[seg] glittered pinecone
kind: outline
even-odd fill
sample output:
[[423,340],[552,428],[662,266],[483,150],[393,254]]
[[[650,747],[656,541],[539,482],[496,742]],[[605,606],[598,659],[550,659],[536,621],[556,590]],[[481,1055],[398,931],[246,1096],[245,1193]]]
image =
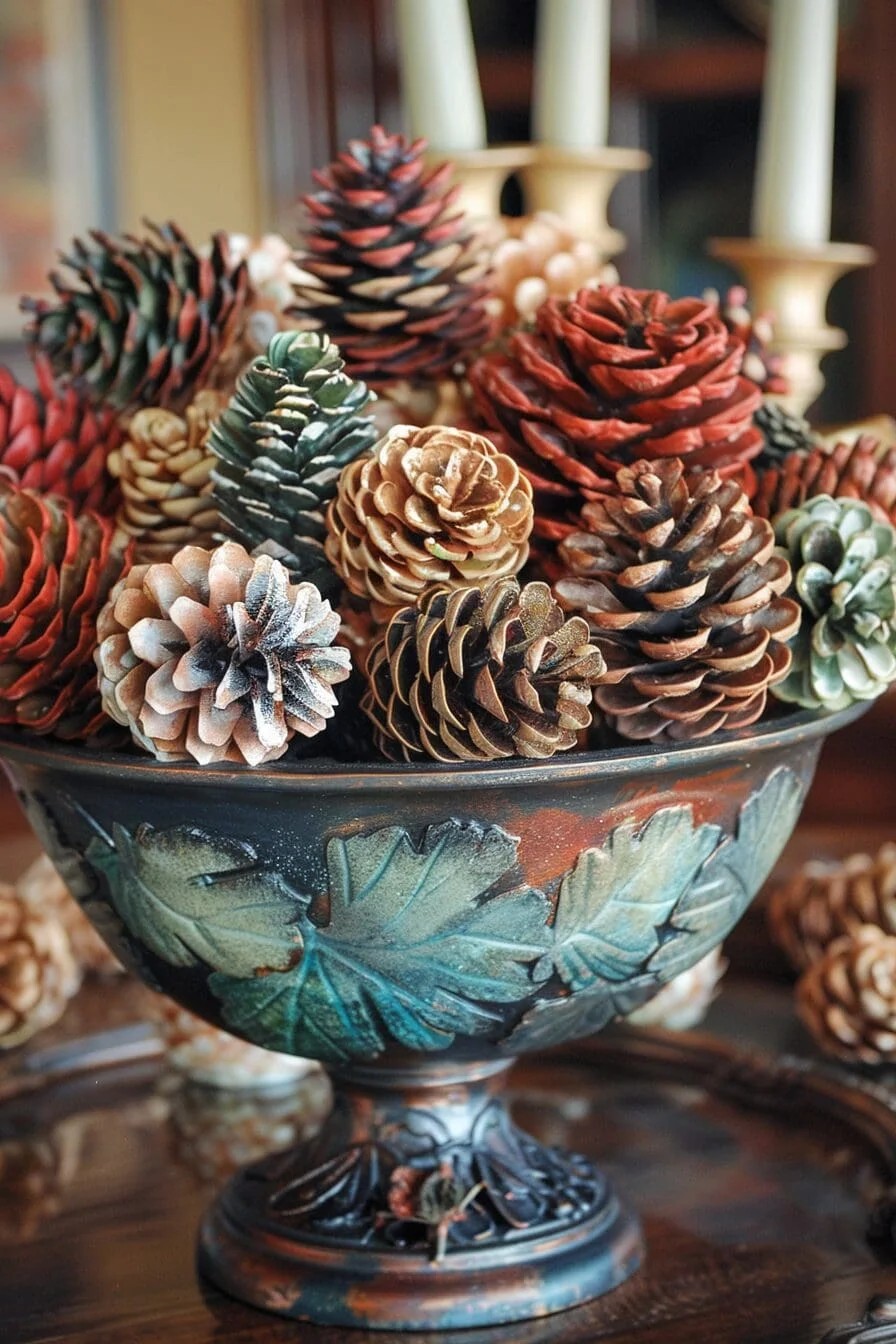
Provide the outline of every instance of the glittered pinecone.
[[587,505],[581,515],[583,530],[568,537],[559,550],[567,574],[554,585],[563,608],[586,616],[609,669],[594,698],[620,735],[633,739],[686,740],[753,724],[764,711],[768,689],[786,675],[791,661],[787,643],[799,626],[799,607],[784,594],[792,579],[786,559],[775,553],[772,525],[753,516],[745,494],[734,481],[724,481],[714,472],[686,473],[681,461],[641,462],[618,471],[615,494]]
[[272,339],[266,357],[257,357],[243,373],[231,401],[213,428],[209,445],[216,461],[213,473],[215,502],[228,529],[250,549],[261,548],[283,562],[295,583],[306,579],[331,596],[339,587],[324,553],[326,505],[335,495],[341,469],[371,447],[377,435],[370,417],[361,414],[371,397],[366,385],[347,376],[338,347],[324,334],[313,332],[280,332]]
[[22,308],[31,315],[25,333],[33,352],[46,354],[55,376],[64,384],[71,383],[96,402],[104,402],[120,410],[147,404],[180,410],[240,341],[250,295],[246,266],[231,259],[225,233],[215,234],[208,257],[201,257],[174,223],[150,227],[151,233],[142,239],[129,235],[119,238],[93,230],[87,240],[75,240],[70,255],[63,256],[65,271],[50,273],[56,300],[23,299]]
[[854,934],[864,925],[873,925],[890,934],[896,934],[896,844],[884,844],[875,856],[859,853],[837,862],[814,861],[804,864],[789,880],[778,885],[772,892],[767,911],[769,929],[774,941],[785,953],[794,969],[802,970],[816,960],[833,941],[842,936]]
[[626,1021],[640,1027],[659,1027],[665,1030],[680,1031],[690,1030],[702,1022],[717,995],[719,984],[728,966],[720,948],[716,948],[692,967],[678,974],[651,999],[641,1007],[626,1015]]
[[484,304],[486,263],[477,238],[457,206],[458,188],[451,185],[451,164],[429,169],[424,162],[425,141],[409,141],[374,125],[367,140],[353,140],[333,163],[313,175],[317,189],[304,199],[311,218],[304,251],[296,260],[315,282],[296,286],[297,304],[307,323],[326,330],[339,344],[349,373],[379,388],[399,379],[431,381],[447,374],[454,364],[483,345],[492,325]]
[[73,958],[67,935],[61,923],[51,914],[42,914],[29,905],[10,885],[0,883],[0,1049],[16,1045],[58,1020],[80,983],[80,973]]
[[567,519],[587,499],[614,489],[617,468],[642,458],[686,457],[690,465],[737,473],[761,449],[762,437],[751,421],[762,395],[756,385],[741,376],[744,344],[729,332],[713,304],[694,298],[672,300],[662,292],[616,287],[582,290],[573,301],[548,300],[536,313],[534,329],[515,333],[506,353],[487,354],[473,364],[469,372],[477,406],[487,423],[505,432],[512,451],[536,488],[537,535],[557,540],[570,530]]
[[759,473],[753,501],[754,511],[761,516],[773,519],[786,510],[800,506],[808,499],[824,494],[836,498],[858,499],[867,505],[876,519],[896,525],[896,447],[886,446],[871,435],[862,435],[854,442],[840,442],[830,447],[819,446],[808,452],[794,452]]
[[499,759],[514,756],[542,758],[575,746],[578,734],[591,722],[592,685],[604,674],[603,658],[589,643],[586,622],[575,618],[565,621],[546,584],[520,585],[508,577],[483,588],[439,589],[425,597],[417,608],[407,608],[397,614],[370,653],[367,668],[370,689],[363,704],[376,729],[377,747],[391,760],[413,760],[426,755],[442,761]]
[[96,620],[111,590],[130,564],[130,553],[116,533],[113,522],[88,512],[77,517],[61,500],[6,485],[0,487],[0,723],[70,740],[90,740],[109,724],[100,702],[93,659],[97,641]]
[[532,319],[542,303],[551,296],[570,300],[581,288],[618,283],[618,274],[612,264],[603,263],[601,251],[594,241],[577,236],[560,217],[548,212],[540,212],[520,219],[502,218],[489,228],[485,237],[490,257],[489,296],[488,305],[500,328],[510,328]]
[[117,505],[117,488],[107,469],[107,460],[122,438],[114,412],[109,408],[94,409],[71,388],[55,393],[45,361],[38,362],[39,392],[22,387],[8,370],[0,366],[0,466],[7,468],[18,484],[44,494],[55,493],[71,503],[77,512],[92,508],[102,513],[113,513]]
[[16,890],[29,906],[41,914],[55,918],[66,932],[75,962],[83,972],[110,975],[120,974],[124,968],[96,931],[79,906],[48,857],[44,855],[34,861],[16,882]]
[[778,465],[792,453],[806,454],[816,446],[817,439],[807,421],[802,417],[789,412],[783,405],[766,398],[757,409],[753,418],[754,424],[761,431],[763,438],[762,452],[754,461],[755,470]]
[[792,664],[789,674],[773,690],[778,699],[810,708],[842,709],[854,702],[877,698],[896,677],[896,533],[891,525],[874,521],[869,508],[856,501],[821,495],[777,517],[774,531],[793,572],[793,593],[804,609],[798,636],[792,641]]
[[212,390],[200,391],[183,416],[160,408],[144,408],[134,414],[129,421],[125,442],[109,459],[110,472],[120,480],[123,500],[117,515],[118,527],[135,542],[135,560],[141,564],[168,560],[187,543],[213,549],[220,522],[215,501],[211,498],[213,458],[208,443],[212,423],[227,402],[223,395]]
[[790,391],[790,384],[783,371],[783,361],[780,355],[772,352],[770,347],[774,334],[773,320],[769,314],[753,315],[750,309],[748,291],[744,286],[736,285],[729,288],[722,299],[717,290],[704,291],[704,298],[715,303],[728,330],[744,345],[745,353],[742,373],[758,385],[766,396],[786,394]]
[[489,439],[468,431],[442,426],[396,426],[382,439],[371,456],[356,460],[341,476],[337,495],[328,514],[327,558],[352,593],[373,601],[375,612],[382,619],[416,600],[432,585],[461,587],[518,573],[526,561],[533,518],[531,488],[512,458],[500,453]]
[[863,926],[853,935],[838,939],[806,970],[798,983],[796,993],[797,1011],[818,1045],[828,1053],[848,1061],[875,1064],[896,1059],[896,938],[873,926]]
[[267,555],[254,558],[232,541],[211,552],[186,546],[167,564],[134,567],[112,594],[100,620],[97,659],[103,703],[112,718],[128,727],[138,743],[161,760],[193,759],[202,764],[225,761],[256,766],[282,757],[295,733],[310,737],[322,731],[337,702],[331,686],[349,677],[349,651],[331,646],[340,620],[312,584],[291,585],[285,568]]

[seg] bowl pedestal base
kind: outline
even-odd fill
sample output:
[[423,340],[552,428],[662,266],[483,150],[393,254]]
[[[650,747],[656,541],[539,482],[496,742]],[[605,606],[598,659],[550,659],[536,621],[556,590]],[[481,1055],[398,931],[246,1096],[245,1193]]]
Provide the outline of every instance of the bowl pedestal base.
[[543,1145],[514,1126],[500,1092],[510,1061],[386,1064],[333,1070],[334,1106],[318,1137],[252,1165],[235,1175],[207,1213],[200,1233],[199,1266],[209,1280],[240,1300],[291,1318],[323,1324],[388,1329],[443,1330],[526,1319],[562,1310],[607,1292],[627,1278],[641,1263],[642,1243],[639,1224],[588,1159]]

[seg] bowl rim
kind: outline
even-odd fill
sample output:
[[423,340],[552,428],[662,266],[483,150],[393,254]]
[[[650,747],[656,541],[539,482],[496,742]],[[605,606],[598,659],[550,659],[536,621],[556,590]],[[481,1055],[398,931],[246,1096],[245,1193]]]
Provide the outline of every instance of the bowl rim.
[[647,743],[598,751],[565,753],[541,760],[514,758],[486,763],[343,763],[330,758],[275,761],[263,767],[236,767],[230,764],[200,766],[194,762],[161,763],[152,757],[100,752],[32,736],[20,730],[0,729],[0,761],[41,769],[61,770],[72,774],[147,784],[207,785],[295,792],[404,792],[411,786],[429,791],[494,788],[505,789],[549,783],[586,783],[665,773],[674,768],[684,771],[739,763],[746,752],[768,751],[800,745],[828,735],[856,720],[873,702],[861,701],[835,712],[801,711],[760,722],[745,731],[717,733],[703,742],[655,745]]

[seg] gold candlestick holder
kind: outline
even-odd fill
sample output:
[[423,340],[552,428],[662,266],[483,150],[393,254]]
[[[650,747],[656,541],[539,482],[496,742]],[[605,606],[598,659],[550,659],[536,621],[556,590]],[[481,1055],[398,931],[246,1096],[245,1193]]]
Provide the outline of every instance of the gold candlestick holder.
[[710,239],[708,253],[733,265],[740,272],[749,292],[754,313],[769,312],[774,318],[774,334],[770,349],[782,358],[783,372],[791,387],[791,393],[774,397],[788,409],[801,416],[815,400],[826,383],[819,364],[828,353],[843,348],[848,340],[845,332],[826,323],[826,308],[830,290],[841,276],[856,268],[870,266],[877,258],[872,248],[859,244],[833,243],[800,246],[753,239]]

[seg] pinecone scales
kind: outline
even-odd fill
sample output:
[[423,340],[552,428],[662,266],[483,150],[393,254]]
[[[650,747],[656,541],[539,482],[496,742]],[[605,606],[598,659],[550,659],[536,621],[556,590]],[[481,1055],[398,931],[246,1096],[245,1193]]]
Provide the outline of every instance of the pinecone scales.
[[820,1047],[828,1053],[848,1061],[858,1061],[873,1065],[896,1058],[896,938],[872,926],[863,926],[854,936],[838,939],[806,971],[797,984],[797,1009],[805,1024]]
[[784,951],[794,969],[801,971],[818,959],[832,943],[841,937],[855,934],[865,925],[875,926],[890,934],[896,934],[896,844],[884,844],[876,855],[854,854],[839,862],[811,862],[806,864],[788,881],[777,886],[772,893],[767,910],[768,927],[774,942]]
[[64,928],[54,917],[33,909],[15,889],[0,883],[0,1049],[18,1045],[57,1020],[62,1014],[69,999],[79,986],[81,977],[73,957]]
[[861,435],[854,443],[840,442],[829,448],[819,445],[808,451],[791,451],[759,473],[753,500],[754,513],[773,520],[780,514],[820,495],[858,500],[866,505],[877,520],[896,525],[896,447],[887,447],[870,435]]
[[604,674],[603,659],[589,642],[586,622],[576,618],[566,621],[546,585],[534,582],[521,588],[514,579],[502,579],[482,589],[434,590],[418,606],[399,612],[369,654],[367,672],[370,687],[362,706],[373,723],[378,747],[388,759],[410,761],[426,756],[442,761],[486,761],[515,756],[543,758],[576,745],[577,734],[591,724],[592,685]]
[[763,712],[769,687],[785,678],[791,662],[787,643],[799,628],[799,607],[784,595],[792,579],[787,561],[774,552],[774,534],[768,521],[753,518],[746,496],[736,483],[722,480],[715,472],[686,473],[681,461],[641,462],[618,471],[615,494],[587,505],[581,514],[584,530],[568,537],[559,548],[566,575],[554,585],[563,608],[585,616],[608,665],[606,678],[595,690],[595,700],[619,734],[632,739],[686,740],[753,724]]

